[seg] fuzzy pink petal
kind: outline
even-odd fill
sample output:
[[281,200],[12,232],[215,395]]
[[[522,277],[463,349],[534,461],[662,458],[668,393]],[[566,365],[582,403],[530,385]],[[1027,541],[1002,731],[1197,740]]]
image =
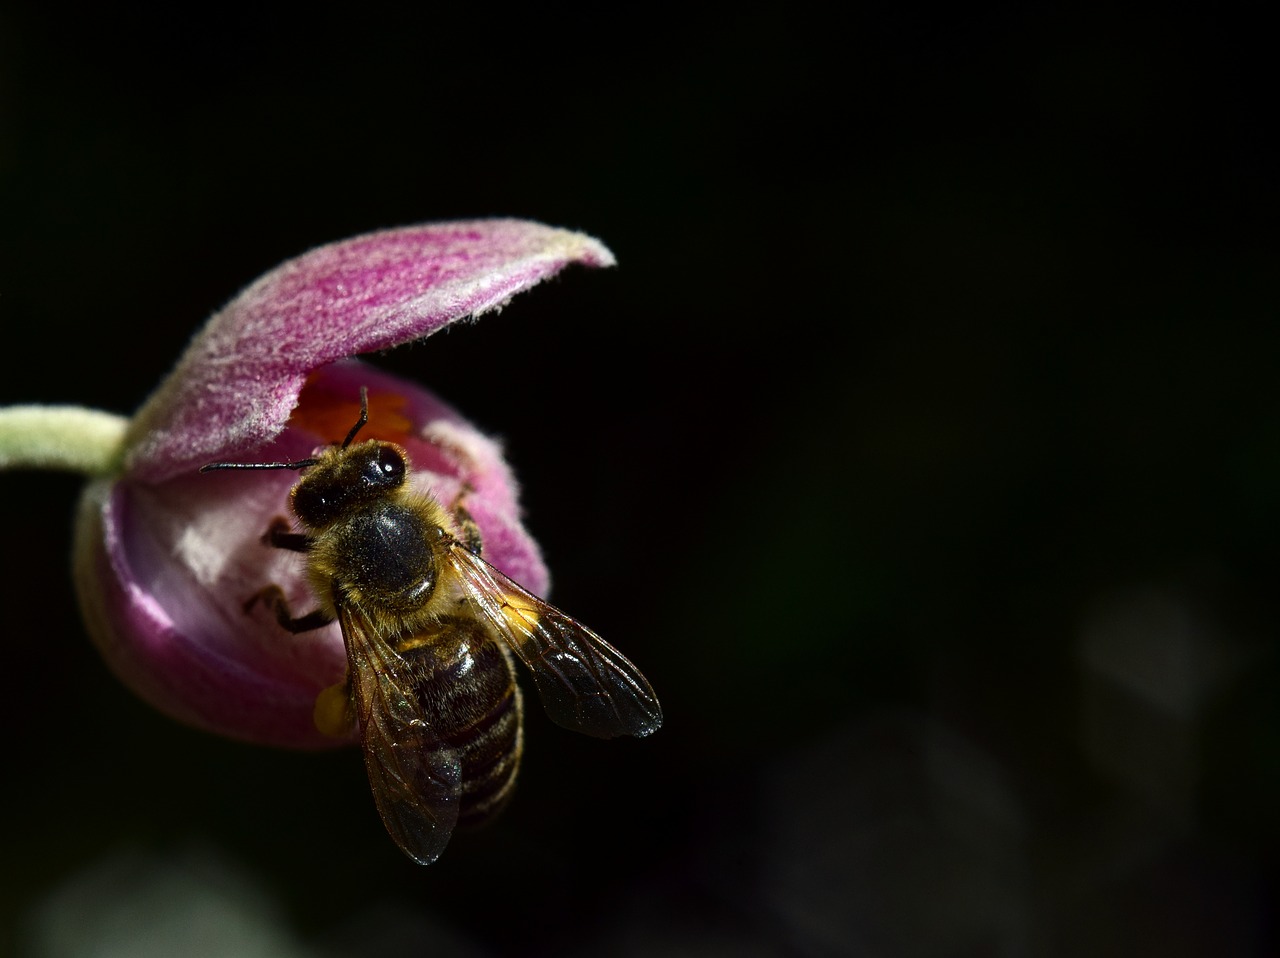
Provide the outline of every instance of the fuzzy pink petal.
[[610,266],[614,257],[600,242],[581,234],[518,220],[483,220],[419,226],[378,232],[321,247],[288,262],[259,279],[213,317],[188,348],[177,367],[137,415],[131,425],[126,470],[133,478],[155,483],[192,470],[212,460],[260,447],[282,432],[309,372],[323,365],[359,353],[380,350],[425,337],[451,323],[502,307],[510,298],[573,263]]

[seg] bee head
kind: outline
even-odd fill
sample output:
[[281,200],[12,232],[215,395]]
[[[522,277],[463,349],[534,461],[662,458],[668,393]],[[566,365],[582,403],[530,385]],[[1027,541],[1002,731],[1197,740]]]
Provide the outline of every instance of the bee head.
[[299,481],[291,493],[292,508],[302,523],[313,529],[323,528],[330,525],[352,509],[387,497],[404,484],[407,470],[405,451],[393,443],[377,440],[368,440],[357,445],[334,448],[322,454],[319,459]]

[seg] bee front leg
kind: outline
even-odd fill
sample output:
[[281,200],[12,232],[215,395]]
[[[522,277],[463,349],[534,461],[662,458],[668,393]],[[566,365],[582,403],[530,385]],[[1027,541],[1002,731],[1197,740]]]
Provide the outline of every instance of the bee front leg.
[[301,533],[292,532],[288,520],[278,516],[273,521],[265,533],[261,536],[261,540],[265,545],[297,552],[306,552],[310,550],[312,543],[311,537]]
[[318,609],[299,617],[293,617],[287,600],[279,585],[269,585],[245,601],[243,608],[246,614],[261,600],[274,614],[279,625],[292,634],[297,634],[318,629],[330,624],[333,620],[323,609]]

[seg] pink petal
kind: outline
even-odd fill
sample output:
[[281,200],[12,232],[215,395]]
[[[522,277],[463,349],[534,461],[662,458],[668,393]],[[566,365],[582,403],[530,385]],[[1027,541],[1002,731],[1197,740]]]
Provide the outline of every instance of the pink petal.
[[193,471],[205,463],[258,449],[283,430],[308,374],[320,366],[357,353],[379,350],[424,337],[455,321],[501,307],[512,297],[574,262],[600,266],[612,265],[613,257],[601,243],[585,235],[517,220],[483,220],[420,226],[378,232],[321,247],[288,262],[259,279],[213,317],[188,348],[175,370],[133,420],[126,470],[134,478],[153,483]]

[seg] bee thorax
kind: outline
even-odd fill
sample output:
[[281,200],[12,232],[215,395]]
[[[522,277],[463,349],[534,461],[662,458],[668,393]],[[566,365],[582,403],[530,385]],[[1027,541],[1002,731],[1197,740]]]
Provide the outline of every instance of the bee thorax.
[[360,511],[344,519],[328,537],[332,558],[328,570],[345,591],[355,594],[385,610],[422,610],[435,588],[437,563],[422,518],[411,510],[396,504],[384,504],[374,508]]

